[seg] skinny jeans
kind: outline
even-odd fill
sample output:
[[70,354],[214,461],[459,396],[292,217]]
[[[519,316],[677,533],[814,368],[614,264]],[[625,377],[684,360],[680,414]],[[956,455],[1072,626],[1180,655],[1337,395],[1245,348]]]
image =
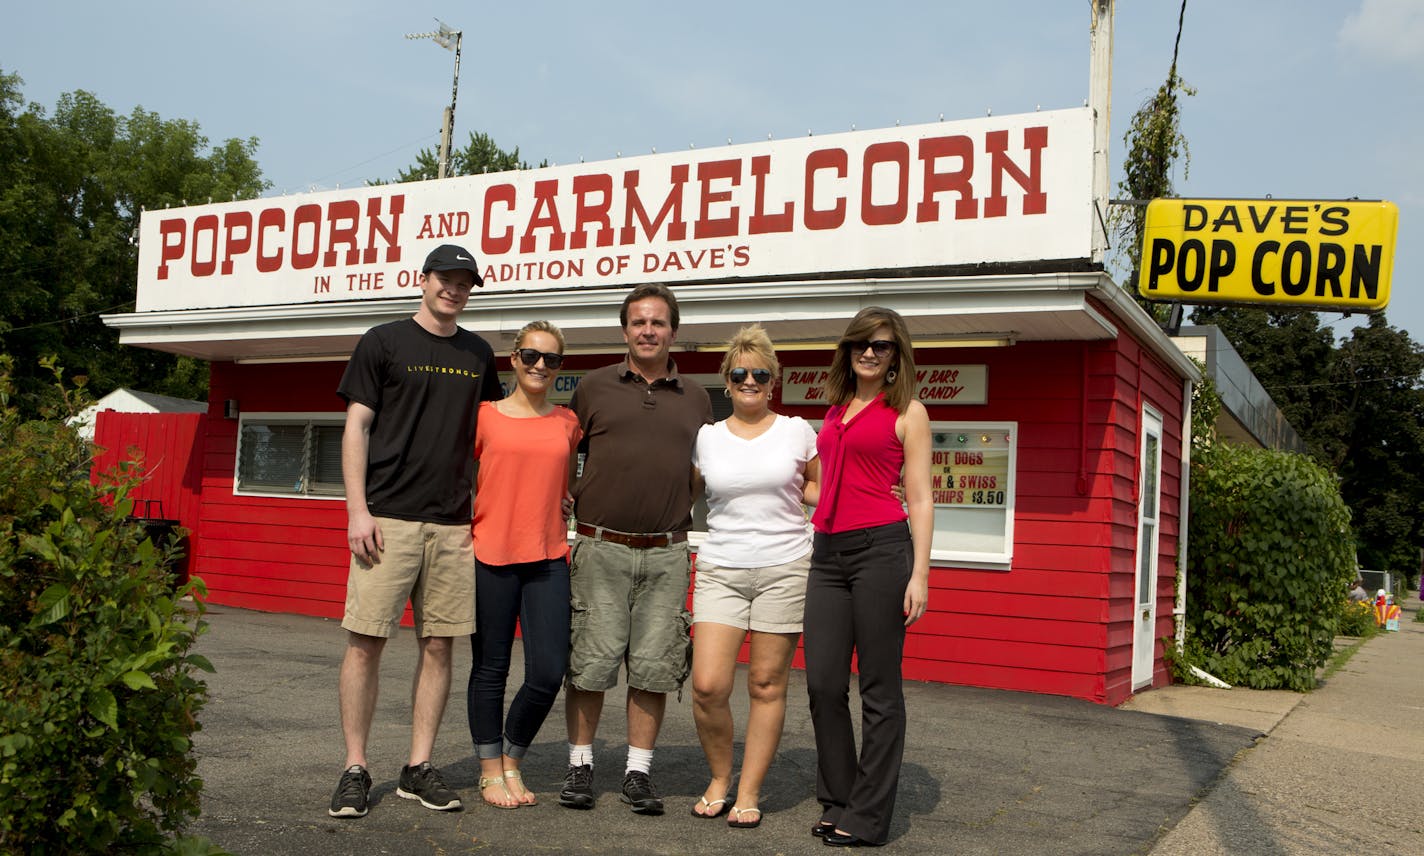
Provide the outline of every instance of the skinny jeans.
[[[554,703],[568,665],[570,616],[569,565],[564,558],[498,567],[475,562],[476,606],[476,631],[471,637],[473,664],[467,690],[470,735],[481,759],[499,758],[502,753],[514,758],[523,758]],[[510,668],[516,621],[522,630],[524,658],[524,681],[509,707],[507,716],[503,715],[505,689]]]
[[[908,526],[902,522],[832,534],[816,532],[806,594],[803,638],[808,692],[817,753],[817,798],[822,807],[822,820],[875,845],[887,840],[896,797],[906,730],[906,715],[901,673],[905,636],[903,598],[911,576],[913,555]],[[857,755],[849,704],[849,678],[853,652],[857,658],[862,715],[862,744]]]

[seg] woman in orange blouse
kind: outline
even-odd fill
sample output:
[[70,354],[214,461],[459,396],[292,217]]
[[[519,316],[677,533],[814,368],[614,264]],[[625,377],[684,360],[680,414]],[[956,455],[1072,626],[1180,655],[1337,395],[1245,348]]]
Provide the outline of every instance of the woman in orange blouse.
[[[470,731],[481,763],[481,798],[490,805],[511,809],[537,802],[523,783],[518,767],[554,703],[567,667],[570,625],[570,599],[566,512],[567,486],[581,432],[575,414],[546,400],[562,361],[564,338],[556,326],[543,320],[527,324],[516,337],[511,359],[516,385],[507,399],[481,404],[474,453],[479,463],[473,521],[477,631],[472,636],[473,663],[467,694]],[[509,707],[507,715],[502,715],[516,620],[522,629],[525,680]]]

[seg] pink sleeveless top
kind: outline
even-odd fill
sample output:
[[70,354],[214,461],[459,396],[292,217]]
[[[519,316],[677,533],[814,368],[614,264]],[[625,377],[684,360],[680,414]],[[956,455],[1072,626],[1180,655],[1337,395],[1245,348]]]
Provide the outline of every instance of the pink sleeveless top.
[[900,480],[904,461],[903,446],[896,436],[895,424],[899,414],[884,401],[879,395],[847,423],[842,421],[845,406],[834,406],[829,410],[817,439],[817,449],[821,464],[821,498],[811,520],[815,530],[824,533],[836,533],[906,521],[907,513],[891,492],[891,487]]

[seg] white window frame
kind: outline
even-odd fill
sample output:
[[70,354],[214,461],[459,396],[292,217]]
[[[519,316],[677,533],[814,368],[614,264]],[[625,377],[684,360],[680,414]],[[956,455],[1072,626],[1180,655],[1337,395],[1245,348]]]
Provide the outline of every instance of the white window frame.
[[[930,556],[932,562],[960,567],[996,570],[1009,570],[1012,564],[1014,541],[1014,526],[1017,480],[1017,447],[1019,438],[1017,422],[985,421],[931,421],[931,434],[962,433],[971,436],[986,434],[1008,434],[1008,465],[1005,504],[1003,508],[959,508],[941,505],[935,506],[935,525]],[[1003,519],[1001,531],[1002,549],[995,551],[977,551],[954,548],[953,519],[964,514],[980,515],[1001,514]]]
[[288,491],[274,490],[265,486],[261,489],[241,488],[241,466],[243,458],[243,441],[245,430],[250,424],[293,425],[331,427],[344,427],[346,412],[253,412],[239,414],[237,437],[237,445],[233,466],[233,495],[273,497],[327,501],[345,501],[344,485],[335,493],[317,493],[309,491],[310,442],[311,434],[307,437],[303,452],[301,488]]

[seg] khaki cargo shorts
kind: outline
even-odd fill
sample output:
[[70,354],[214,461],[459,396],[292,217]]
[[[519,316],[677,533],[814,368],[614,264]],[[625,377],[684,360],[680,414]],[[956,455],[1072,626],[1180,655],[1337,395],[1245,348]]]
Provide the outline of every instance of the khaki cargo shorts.
[[771,633],[800,633],[803,627],[805,594],[811,559],[810,551],[792,562],[761,568],[728,568],[698,559],[693,601],[694,622],[712,622],[740,629]]
[[469,524],[441,524],[376,517],[385,545],[377,563],[368,565],[352,556],[348,579],[343,628],[358,634],[387,638],[395,634],[407,602],[411,605],[418,637],[471,635],[475,628],[474,554]]
[[571,645],[568,683],[579,690],[603,692],[616,686],[620,663],[626,665],[628,686],[649,692],[666,693],[678,690],[691,671],[690,614],[686,607],[690,578],[690,548],[686,542],[652,548],[634,548],[579,535],[573,546],[571,556]]

